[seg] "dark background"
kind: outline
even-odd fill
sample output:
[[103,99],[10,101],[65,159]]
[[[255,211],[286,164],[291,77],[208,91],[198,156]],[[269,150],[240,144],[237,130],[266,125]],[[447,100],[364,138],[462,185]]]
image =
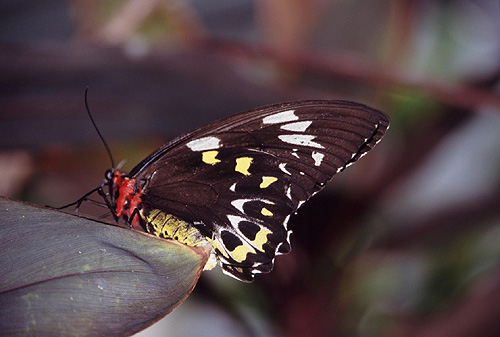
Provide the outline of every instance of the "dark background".
[[[110,162],[85,112],[83,93],[88,86],[90,108],[117,161],[125,160],[124,169],[130,169],[145,156],[172,137],[223,117],[264,104],[303,99],[345,99],[363,102],[391,115],[391,128],[381,144],[358,163],[338,176],[325,190],[306,203],[291,221],[293,253],[277,258],[275,270],[247,285],[223,276],[219,269],[204,273],[192,296],[162,322],[143,332],[144,336],[499,336],[500,300],[500,4],[495,1],[302,0],[150,1],[17,1],[0,1],[0,194],[43,205],[61,205],[73,201],[100,183]],[[88,209],[97,215],[103,210]]]

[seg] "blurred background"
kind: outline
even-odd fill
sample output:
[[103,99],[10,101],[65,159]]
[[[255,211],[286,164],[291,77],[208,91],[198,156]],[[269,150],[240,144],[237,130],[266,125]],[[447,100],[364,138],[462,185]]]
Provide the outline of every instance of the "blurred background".
[[335,179],[291,218],[293,253],[278,258],[274,271],[247,285],[223,275],[219,268],[203,274],[193,294],[169,316],[137,336],[500,336],[500,99],[500,2],[487,0],[438,1],[434,0],[219,0],[140,0],[0,1],[0,195],[43,205],[59,206],[74,201],[101,182],[110,162],[85,112],[84,90],[89,87],[89,106],[117,161],[125,160],[125,172],[167,140],[215,120],[265,104],[302,99],[341,99],[357,101],[377,108],[391,115],[391,129],[376,149]]

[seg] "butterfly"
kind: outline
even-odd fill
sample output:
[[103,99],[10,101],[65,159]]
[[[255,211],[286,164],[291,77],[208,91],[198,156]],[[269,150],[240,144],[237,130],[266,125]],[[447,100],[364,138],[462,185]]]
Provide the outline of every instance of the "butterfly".
[[[158,149],[138,164],[128,174],[112,168],[107,171],[105,180],[96,190],[103,196],[115,219],[123,219],[136,228],[141,226],[148,232],[160,237],[174,239],[192,246],[211,244],[212,255],[221,266],[224,273],[242,281],[251,282],[257,273],[269,273],[273,268],[275,256],[290,252],[290,229],[286,226],[290,216],[308,199],[323,188],[331,178],[364,155],[380,141],[389,127],[389,118],[383,113],[364,105],[346,101],[309,100],[283,103],[258,108],[218,121],[176,138]],[[102,191],[104,186],[108,186],[109,192]]]

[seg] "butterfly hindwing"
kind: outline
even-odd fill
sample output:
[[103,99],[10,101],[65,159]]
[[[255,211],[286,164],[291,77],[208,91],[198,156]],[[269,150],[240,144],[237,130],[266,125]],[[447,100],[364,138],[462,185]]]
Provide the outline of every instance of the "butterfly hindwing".
[[341,101],[302,101],[270,106],[240,114],[209,125],[174,140],[158,150],[133,169],[130,175],[143,182],[142,203],[145,208],[164,210],[185,221],[195,224],[202,234],[214,240],[213,244],[224,271],[238,279],[249,281],[253,279],[253,274],[269,272],[272,268],[276,254],[285,253],[291,249],[288,241],[290,232],[286,224],[288,218],[302,203],[319,190],[338,172],[370,150],[382,137],[389,125],[389,119],[382,113],[360,104]]

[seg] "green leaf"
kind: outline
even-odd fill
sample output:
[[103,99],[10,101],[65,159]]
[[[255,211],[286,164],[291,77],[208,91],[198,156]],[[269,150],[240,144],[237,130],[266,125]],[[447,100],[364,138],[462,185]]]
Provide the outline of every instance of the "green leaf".
[[104,335],[129,335],[149,326],[170,312],[186,298],[194,287],[209,255],[209,247],[189,247],[172,240],[160,239],[151,235],[53,210],[6,199],[0,198],[0,334],[37,335],[42,334],[75,336]]

